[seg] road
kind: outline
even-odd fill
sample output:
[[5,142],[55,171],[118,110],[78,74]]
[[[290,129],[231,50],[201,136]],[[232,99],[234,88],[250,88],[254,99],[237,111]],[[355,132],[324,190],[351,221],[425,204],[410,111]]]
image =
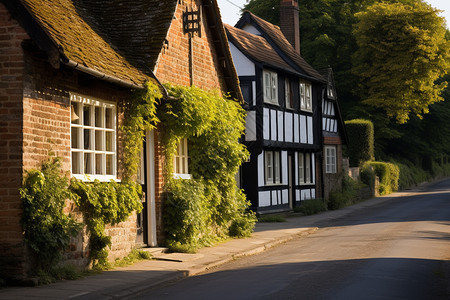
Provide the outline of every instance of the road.
[[394,199],[384,204],[357,212],[344,218],[329,221],[318,224],[320,228],[316,233],[305,238],[299,238],[269,250],[261,254],[236,260],[212,271],[194,277],[190,277],[167,286],[151,290],[136,299],[339,299],[450,299],[449,274],[450,276],[450,179],[430,187],[419,195]]

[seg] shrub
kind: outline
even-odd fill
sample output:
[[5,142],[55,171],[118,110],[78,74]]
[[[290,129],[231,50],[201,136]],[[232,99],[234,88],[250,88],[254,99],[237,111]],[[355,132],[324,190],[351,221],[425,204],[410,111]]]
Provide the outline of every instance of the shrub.
[[349,139],[348,151],[349,157],[350,166],[355,167],[359,166],[366,161],[370,161],[374,159],[374,128],[372,122],[368,120],[358,119],[346,121],[346,129]]
[[373,167],[375,173],[379,178],[380,182],[379,189],[379,193],[382,195],[386,195],[398,190],[399,184],[399,176],[400,174],[399,167],[392,163],[382,162],[367,162],[366,164]]
[[344,176],[342,182],[341,191],[337,190],[330,192],[327,206],[329,210],[334,210],[342,208],[350,205],[355,203],[358,199],[357,195],[360,187],[357,182],[348,176]]
[[44,162],[39,170],[35,169],[28,171],[25,176],[22,188],[19,190],[23,205],[22,225],[24,232],[25,242],[30,248],[36,259],[37,266],[36,271],[46,273],[50,272],[58,263],[61,260],[63,251],[67,249],[71,237],[76,236],[81,227],[71,216],[64,213],[65,201],[73,198],[68,188],[69,185],[67,177],[61,172],[61,164],[59,158],[50,158],[48,161]]
[[300,212],[306,215],[311,215],[316,214],[320,212],[328,210],[327,209],[327,203],[322,199],[312,199],[308,200],[305,200],[300,202],[300,206],[299,206],[294,209],[295,212]]
[[248,237],[252,234],[255,224],[256,218],[253,212],[248,212],[249,215],[245,215],[241,218],[240,218],[233,220],[229,229],[229,234],[231,237],[235,237],[239,238]]
[[394,162],[399,168],[399,189],[405,189],[410,187],[415,186],[422,182],[425,182],[431,178],[430,174],[410,162],[406,161],[404,163]]

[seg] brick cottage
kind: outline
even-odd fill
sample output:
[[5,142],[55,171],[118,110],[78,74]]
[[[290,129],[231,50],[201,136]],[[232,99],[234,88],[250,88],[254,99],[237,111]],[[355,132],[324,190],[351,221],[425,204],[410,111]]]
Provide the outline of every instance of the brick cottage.
[[[72,176],[84,180],[120,180],[123,166],[121,162],[122,134],[119,129],[123,121],[124,105],[134,90],[142,89],[144,81],[153,81],[165,93],[161,83],[169,82],[186,86],[195,85],[203,89],[217,89],[241,100],[241,94],[216,0],[161,1],[149,0],[128,1],[84,0],[0,0],[0,262],[0,278],[23,279],[28,276],[30,265],[20,222],[22,211],[19,193],[25,171],[39,166],[48,156],[50,150],[62,159],[63,169]],[[132,215],[127,221],[107,228],[107,233],[113,238],[109,259],[125,256],[134,247],[159,245],[163,240],[162,217],[163,159],[157,130],[146,133],[145,164],[140,178],[145,190],[144,210],[141,216]],[[71,258],[83,263],[87,262],[87,238],[82,233],[72,247]]]

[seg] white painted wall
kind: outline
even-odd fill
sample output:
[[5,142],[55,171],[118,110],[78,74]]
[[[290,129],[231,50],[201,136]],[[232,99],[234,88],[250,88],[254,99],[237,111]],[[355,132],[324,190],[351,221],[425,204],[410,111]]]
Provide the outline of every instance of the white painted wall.
[[255,76],[255,67],[254,63],[245,56],[233,43],[229,42],[229,45],[233,60],[238,76]]
[[261,32],[254,27],[253,25],[247,24],[241,29],[243,30],[250,33],[257,35],[261,35]]
[[246,119],[245,137],[246,141],[255,141],[256,139],[256,112],[254,111],[248,111],[247,114],[245,121]]

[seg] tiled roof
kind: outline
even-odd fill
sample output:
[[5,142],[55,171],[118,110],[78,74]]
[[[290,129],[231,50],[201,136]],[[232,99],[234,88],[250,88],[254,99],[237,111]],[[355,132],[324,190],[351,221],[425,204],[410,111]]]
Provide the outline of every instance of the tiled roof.
[[90,69],[139,85],[152,78],[152,71],[173,17],[174,12],[177,4],[177,0],[165,1],[145,0],[20,0],[34,18],[46,32],[63,54],[70,60]]
[[255,61],[263,64],[277,69],[281,69],[289,72],[298,75],[299,73],[286,63],[271,46],[266,39],[261,36],[249,33],[243,30],[233,27],[229,25],[225,24],[225,27],[229,35],[230,41],[241,51],[252,58]]
[[[248,15],[249,18],[273,41],[279,49],[303,71],[309,76],[320,81],[325,81],[321,74],[305,61],[289,42],[285,37],[279,27],[268,22],[260,18],[248,11],[246,11],[241,19],[242,20]],[[238,28],[240,23],[238,22]]]

